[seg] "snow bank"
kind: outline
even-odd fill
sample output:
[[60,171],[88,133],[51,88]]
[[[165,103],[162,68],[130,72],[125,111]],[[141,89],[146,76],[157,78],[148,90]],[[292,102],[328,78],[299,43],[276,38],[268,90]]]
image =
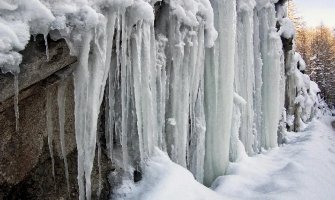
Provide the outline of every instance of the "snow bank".
[[330,124],[334,119],[326,117],[321,120],[314,120],[308,127],[305,132],[296,133],[292,132],[288,133],[286,137],[287,144],[280,148],[276,148],[253,157],[249,157],[245,156],[235,163],[230,163],[227,170],[227,174],[216,179],[212,185],[212,190],[195,181],[191,173],[184,168],[172,162],[166,154],[156,149],[155,154],[148,162],[145,167],[143,180],[134,184],[130,181],[124,181],[124,185],[119,188],[115,194],[116,199],[133,200],[170,200],[172,199],[201,200],[231,199],[229,200],[248,199],[252,200],[261,199],[269,199],[278,200],[285,199],[289,200],[302,199],[318,199],[331,200],[335,198],[335,193],[332,188],[335,183],[335,173],[333,169],[335,168],[335,136]]
[[144,175],[142,180],[136,184],[134,184],[129,181],[125,181],[123,186],[119,188],[115,195],[115,199],[130,200],[175,200],[179,199],[192,200],[219,200],[223,198],[210,189],[204,186],[195,180],[192,174],[186,169],[172,162],[166,154],[157,149],[156,148],[155,154],[148,162],[144,171]]
[[305,132],[293,133],[288,133],[287,140],[288,144],[281,147],[253,157],[247,157],[236,163],[231,163],[228,168],[226,176],[219,177],[213,184],[212,188],[226,199],[256,199],[267,199],[278,200],[283,199],[287,200],[306,199],[319,199],[330,200],[335,199],[335,194],[333,187],[335,184],[335,150],[334,146],[335,142],[335,137],[334,132],[329,123],[335,118],[324,118],[321,120],[316,120],[311,123]]

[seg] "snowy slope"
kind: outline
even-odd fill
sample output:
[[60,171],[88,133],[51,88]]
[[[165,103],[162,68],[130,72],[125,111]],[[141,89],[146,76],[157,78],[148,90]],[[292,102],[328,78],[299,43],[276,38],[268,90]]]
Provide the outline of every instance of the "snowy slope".
[[[209,199],[213,200],[218,199],[293,199],[315,199],[330,200],[335,199],[335,192],[333,188],[335,184],[335,131],[331,129],[330,122],[335,119],[325,118],[322,120],[315,120],[311,122],[304,132],[296,133],[288,133],[287,140],[287,144],[282,147],[268,151],[253,157],[246,157],[239,162],[229,164],[227,175],[220,177],[213,183],[212,187],[217,194],[195,181],[189,172],[185,169],[170,161],[163,153],[158,152],[147,165],[144,180],[134,185],[125,185],[119,190],[121,199],[138,199],[146,200],[151,199],[168,200],[187,199],[185,200]],[[126,198],[120,193],[128,193]]]
[[330,125],[332,119],[326,118],[321,121],[316,120],[311,123],[304,132],[296,133],[289,133],[287,139],[287,144],[281,148],[274,149],[266,153],[251,158],[247,158],[238,163],[231,163],[228,170],[228,175],[217,179],[213,186],[216,185],[215,190],[219,193],[230,199],[293,199],[317,199],[328,200],[335,199],[335,193],[334,189],[335,181],[335,134]]

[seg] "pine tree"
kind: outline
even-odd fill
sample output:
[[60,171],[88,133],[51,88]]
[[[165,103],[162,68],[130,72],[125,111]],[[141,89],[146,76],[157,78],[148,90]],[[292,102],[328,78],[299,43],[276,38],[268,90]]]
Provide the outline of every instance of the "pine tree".
[[319,25],[316,29],[311,42],[311,56],[310,62],[311,74],[311,78],[317,82],[320,88],[322,96],[331,107],[335,102],[334,98],[335,94],[335,87],[334,89],[335,83],[334,75],[335,69],[335,44],[333,32],[328,28],[323,25]]

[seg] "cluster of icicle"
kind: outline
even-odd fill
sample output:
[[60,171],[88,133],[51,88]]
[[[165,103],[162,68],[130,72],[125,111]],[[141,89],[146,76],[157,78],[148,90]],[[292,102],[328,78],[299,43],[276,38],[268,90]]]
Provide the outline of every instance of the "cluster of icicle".
[[[74,74],[75,98],[75,127],[78,155],[78,182],[80,199],[91,199],[91,176],[97,143],[97,127],[101,104],[105,97],[105,134],[109,158],[113,159],[113,144],[119,143],[122,153],[121,161],[125,177],[131,178],[134,168],[142,168],[153,153],[156,147],[166,152],[173,161],[189,169],[199,182],[209,185],[219,176],[224,174],[228,163],[238,160],[246,154],[251,155],[258,153],[263,149],[276,148],[279,122],[282,118],[285,99],[285,71],[284,54],[282,48],[281,35],[276,28],[277,21],[286,15],[276,16],[275,0],[163,0],[99,0],[95,1],[81,0],[69,1],[33,0],[50,18],[43,18],[43,24],[47,24],[47,31],[36,29],[36,16],[29,12],[31,16],[26,22],[35,33],[50,34],[53,39],[65,38],[72,53],[79,58]],[[64,85],[60,85],[58,93],[60,136],[65,167],[67,165],[64,144]],[[8,13],[12,12],[23,15],[23,11],[31,9],[30,5],[18,1],[18,5],[5,4],[0,0],[0,9],[6,8]],[[48,128],[50,149],[52,154],[52,129]],[[315,108],[316,99],[309,98],[308,106]],[[51,110],[47,110],[48,123],[52,123]],[[296,94],[292,94],[295,103],[302,104]],[[299,94],[303,95],[309,91],[300,89]]]
[[287,58],[286,73],[287,81],[286,88],[287,92],[286,111],[286,119],[289,131],[301,131],[306,127],[306,123],[310,122],[314,118],[320,115],[322,100],[318,94],[320,90],[315,82],[310,80],[309,76],[302,73],[305,71],[306,65],[300,54],[292,50],[287,53]]

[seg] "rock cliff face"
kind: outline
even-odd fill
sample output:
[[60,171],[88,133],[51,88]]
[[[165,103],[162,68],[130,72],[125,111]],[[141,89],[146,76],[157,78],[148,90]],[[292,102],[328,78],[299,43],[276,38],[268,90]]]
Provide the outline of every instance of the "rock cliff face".
[[[23,59],[17,79],[18,88],[16,92],[14,75],[0,73],[0,199],[75,199],[88,197],[95,199],[122,198],[122,193],[112,194],[124,181],[137,182],[141,180],[143,168],[156,147],[168,153],[173,161],[190,170],[198,181],[210,185],[215,178],[223,174],[229,161],[234,162],[243,154],[255,155],[263,148],[271,148],[284,141],[286,128],[296,130],[315,115],[317,104],[316,89],[311,88],[309,80],[297,68],[303,64],[293,49],[293,38],[283,8],[286,1],[251,1],[246,0],[206,1],[196,13],[190,11],[171,0],[149,4],[145,1],[137,1],[133,6],[130,2],[118,12],[105,6],[99,11],[107,23],[97,23],[95,28],[78,26],[82,19],[73,22],[71,16],[67,16],[77,29],[73,30],[73,35],[68,35],[70,42],[66,43],[64,39],[54,41],[48,38],[48,57],[44,38],[40,35],[31,39],[22,54]],[[69,47],[79,51],[77,57],[70,56]],[[187,11],[187,15],[178,15],[177,9]],[[85,10],[79,10],[78,15],[92,14]],[[214,26],[219,31],[218,38],[214,43],[215,33]],[[148,17],[140,13],[149,9]],[[18,95],[18,113],[15,100]],[[78,42],[79,35],[83,41]],[[90,169],[92,163],[92,175]]]
[[[68,47],[65,42],[61,40],[56,42],[50,40],[49,45],[49,50],[50,60],[47,61],[45,53],[45,45],[43,37],[38,35],[35,42],[32,38],[27,47],[22,53],[24,58],[19,76],[19,130],[15,131],[15,113],[13,109],[13,99],[14,93],[13,80],[13,76],[9,74],[0,75],[0,83],[1,87],[0,94],[0,133],[1,137],[0,142],[1,151],[0,162],[0,199],[58,199],[62,197],[66,198],[66,187],[63,163],[60,157],[59,131],[56,100],[57,94],[57,88],[60,83],[59,74],[63,74],[72,69],[71,64],[77,61],[75,57],[70,56]],[[76,145],[74,131],[74,119],[73,82],[70,76],[66,81],[67,85],[66,90],[66,117],[65,130],[66,150],[69,161],[71,197],[77,197],[76,170]],[[46,101],[48,92],[53,97],[51,105],[53,116],[54,141],[53,142],[55,158],[55,180],[52,174],[52,165],[48,146],[46,112],[47,103]]]
[[[19,124],[18,131],[16,131],[14,104],[14,76],[10,74],[0,74],[0,139],[0,199],[78,199],[77,168],[77,149],[75,135],[74,100],[73,69],[77,59],[71,56],[67,45],[64,40],[53,41],[49,39],[49,60],[47,60],[43,35],[38,35],[35,40],[32,38],[25,50],[21,52],[23,56],[19,78]],[[104,139],[103,120],[100,120],[99,137],[102,149],[100,168],[101,172],[99,175],[98,160],[94,160],[94,169],[92,173],[92,198],[108,199],[111,187],[108,181],[109,173],[114,171],[115,167],[106,156],[106,143]],[[67,187],[65,169],[61,151],[57,95],[60,85],[65,85],[65,132],[64,136],[66,157],[68,162],[69,184],[69,193]],[[52,143],[54,162],[52,160],[48,143],[48,128],[47,109],[51,109]],[[119,175],[115,175],[114,183],[121,183]],[[99,184],[102,184],[102,191],[99,193]],[[99,158],[97,152],[95,158]]]

